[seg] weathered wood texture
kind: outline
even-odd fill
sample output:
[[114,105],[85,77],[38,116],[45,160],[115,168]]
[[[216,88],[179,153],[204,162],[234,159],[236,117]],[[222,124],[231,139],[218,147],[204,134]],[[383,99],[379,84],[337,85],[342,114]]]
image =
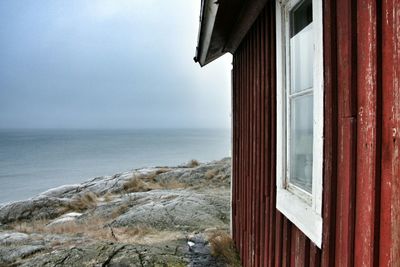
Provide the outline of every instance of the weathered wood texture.
[[233,236],[244,266],[400,266],[400,0],[324,0],[324,66],[325,100],[324,145],[323,246],[319,249],[276,209],[276,177],[275,173],[276,157],[276,95],[275,3],[269,1],[234,55],[233,72]]

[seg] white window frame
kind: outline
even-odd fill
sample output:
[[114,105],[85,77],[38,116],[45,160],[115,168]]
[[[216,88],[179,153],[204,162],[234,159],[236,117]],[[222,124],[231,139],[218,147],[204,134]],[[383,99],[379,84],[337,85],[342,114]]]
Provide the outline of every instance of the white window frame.
[[288,190],[287,186],[289,177],[287,162],[288,152],[287,154],[288,143],[287,136],[289,129],[289,124],[287,124],[286,99],[286,93],[289,89],[287,85],[289,42],[289,11],[298,4],[301,0],[282,0],[276,2],[276,22],[277,66],[277,180],[277,196],[276,207],[282,213],[293,223],[314,243],[320,248],[322,244],[322,214],[323,148],[324,98],[323,75],[323,31],[322,8],[322,0],[312,0],[314,48],[313,77],[313,156],[312,181],[312,193],[305,197],[303,190]]

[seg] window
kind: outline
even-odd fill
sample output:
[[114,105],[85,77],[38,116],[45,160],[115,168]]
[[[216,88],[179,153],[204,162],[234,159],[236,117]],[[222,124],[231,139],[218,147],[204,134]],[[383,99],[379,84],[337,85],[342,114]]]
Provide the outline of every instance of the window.
[[284,1],[277,1],[276,8],[277,64],[277,208],[319,247],[321,247],[322,237],[322,180],[323,172],[322,168],[323,150],[323,59],[322,0],[288,0]]

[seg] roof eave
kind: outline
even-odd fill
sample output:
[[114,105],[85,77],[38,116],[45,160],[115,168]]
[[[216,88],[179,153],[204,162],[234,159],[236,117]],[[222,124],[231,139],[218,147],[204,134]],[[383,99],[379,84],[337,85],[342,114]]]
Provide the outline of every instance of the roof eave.
[[201,12],[200,19],[200,23],[198,39],[198,44],[196,50],[196,54],[194,60],[200,64],[201,67],[209,63],[207,56],[210,45],[212,35],[219,6],[219,4],[213,0],[202,0]]
[[233,54],[236,50],[252,25],[255,21],[268,0],[254,0],[250,1],[238,0],[202,0],[199,33],[198,41],[195,59],[202,67],[223,55],[229,52]]

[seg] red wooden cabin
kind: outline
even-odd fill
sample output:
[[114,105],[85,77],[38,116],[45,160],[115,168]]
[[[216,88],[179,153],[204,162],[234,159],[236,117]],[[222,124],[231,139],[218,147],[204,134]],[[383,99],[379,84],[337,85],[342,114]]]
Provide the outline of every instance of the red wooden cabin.
[[232,234],[244,266],[400,266],[400,0],[202,0],[200,32],[195,60],[204,66],[225,53],[233,53],[232,85],[233,127]]

